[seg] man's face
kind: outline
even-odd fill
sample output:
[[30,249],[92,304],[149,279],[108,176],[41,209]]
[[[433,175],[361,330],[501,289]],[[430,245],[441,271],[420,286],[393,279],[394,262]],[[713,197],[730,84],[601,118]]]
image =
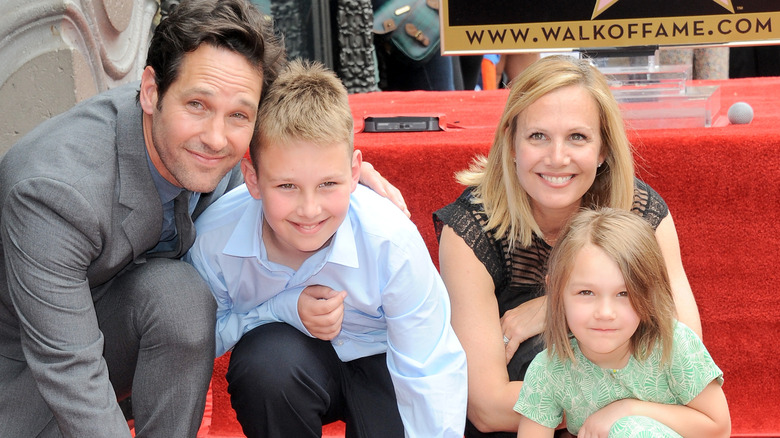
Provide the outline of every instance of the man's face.
[[175,185],[197,192],[209,192],[214,190],[220,180],[234,167],[247,151],[254,129],[262,87],[262,74],[242,56],[229,50],[203,44],[196,50],[184,55],[180,68],[179,76],[170,86],[161,101],[158,93],[153,70],[149,67],[144,71],[141,87],[141,102],[144,113],[144,132],[147,148],[153,163],[162,176]]

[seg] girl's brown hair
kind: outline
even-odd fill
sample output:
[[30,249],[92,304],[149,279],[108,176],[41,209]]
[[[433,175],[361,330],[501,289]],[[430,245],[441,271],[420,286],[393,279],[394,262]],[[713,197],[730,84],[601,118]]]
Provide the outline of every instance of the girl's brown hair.
[[562,359],[575,359],[569,340],[570,330],[566,321],[563,294],[569,280],[577,254],[585,245],[594,245],[606,253],[618,266],[624,278],[630,302],[640,319],[639,325],[631,340],[632,354],[639,360],[645,359],[659,342],[662,348],[662,362],[670,358],[675,320],[675,306],[666,266],[652,227],[644,220],[631,212],[607,208],[595,210],[584,210],[573,217],[563,235],[549,257],[546,287],[547,309],[544,337],[550,355],[556,355]]

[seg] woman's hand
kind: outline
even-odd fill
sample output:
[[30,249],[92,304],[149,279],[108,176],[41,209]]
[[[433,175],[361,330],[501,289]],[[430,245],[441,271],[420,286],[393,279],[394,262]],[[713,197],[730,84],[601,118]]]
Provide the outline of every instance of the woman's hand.
[[542,333],[546,317],[546,297],[542,296],[528,301],[515,308],[506,311],[500,320],[501,329],[504,336],[505,345],[506,363],[508,364],[522,342],[534,336]]
[[505,358],[505,346],[501,340],[502,334],[493,280],[486,268],[465,241],[446,225],[441,234],[439,249],[440,271],[450,297],[452,312],[452,326],[462,345],[468,361],[468,418],[481,432],[517,431],[521,416],[512,409],[518,398],[522,382],[510,381]]

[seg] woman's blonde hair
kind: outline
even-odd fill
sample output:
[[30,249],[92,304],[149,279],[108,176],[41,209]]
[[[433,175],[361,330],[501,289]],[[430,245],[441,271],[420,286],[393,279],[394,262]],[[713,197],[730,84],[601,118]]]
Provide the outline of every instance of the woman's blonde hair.
[[599,109],[600,131],[605,161],[597,173],[594,183],[584,196],[582,206],[586,208],[605,206],[629,210],[633,200],[634,178],[633,152],[625,133],[622,116],[604,76],[587,61],[561,55],[542,58],[527,68],[513,81],[503,114],[495,134],[492,146],[487,158],[483,156],[477,157],[468,170],[459,172],[456,177],[461,184],[475,187],[473,193],[477,202],[482,204],[488,219],[485,230],[493,230],[498,238],[507,237],[511,249],[517,244],[523,247],[530,246],[534,234],[544,237],[533,216],[529,196],[519,183],[513,160],[513,148],[519,114],[544,95],[564,87],[575,85],[580,86],[592,96]]
[[596,210],[584,210],[575,215],[549,257],[546,287],[547,302],[546,321],[544,337],[550,356],[556,355],[563,360],[567,358],[574,360],[574,355],[569,341],[570,331],[567,323],[563,296],[577,256],[582,248],[590,244],[600,249],[617,264],[623,276],[631,305],[641,320],[630,342],[633,354],[639,360],[645,359],[659,342],[662,348],[662,362],[667,361],[671,354],[675,317],[675,305],[665,262],[652,227],[640,217],[628,211],[608,208],[601,208]]
[[350,158],[353,150],[353,118],[348,99],[348,92],[338,76],[319,62],[296,59],[289,62],[270,86],[258,115],[257,127],[249,148],[250,158],[256,167],[263,149],[271,144],[285,143],[291,140],[305,140],[320,145],[327,146],[339,143],[345,144]]

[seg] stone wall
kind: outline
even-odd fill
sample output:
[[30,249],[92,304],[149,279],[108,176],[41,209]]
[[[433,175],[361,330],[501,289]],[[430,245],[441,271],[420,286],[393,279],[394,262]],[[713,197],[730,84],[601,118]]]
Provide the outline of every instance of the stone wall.
[[0,156],[6,152],[18,139],[42,121],[67,109],[83,99],[119,84],[140,79],[146,56],[146,50],[158,9],[158,0],[1,0],[0,8]]

